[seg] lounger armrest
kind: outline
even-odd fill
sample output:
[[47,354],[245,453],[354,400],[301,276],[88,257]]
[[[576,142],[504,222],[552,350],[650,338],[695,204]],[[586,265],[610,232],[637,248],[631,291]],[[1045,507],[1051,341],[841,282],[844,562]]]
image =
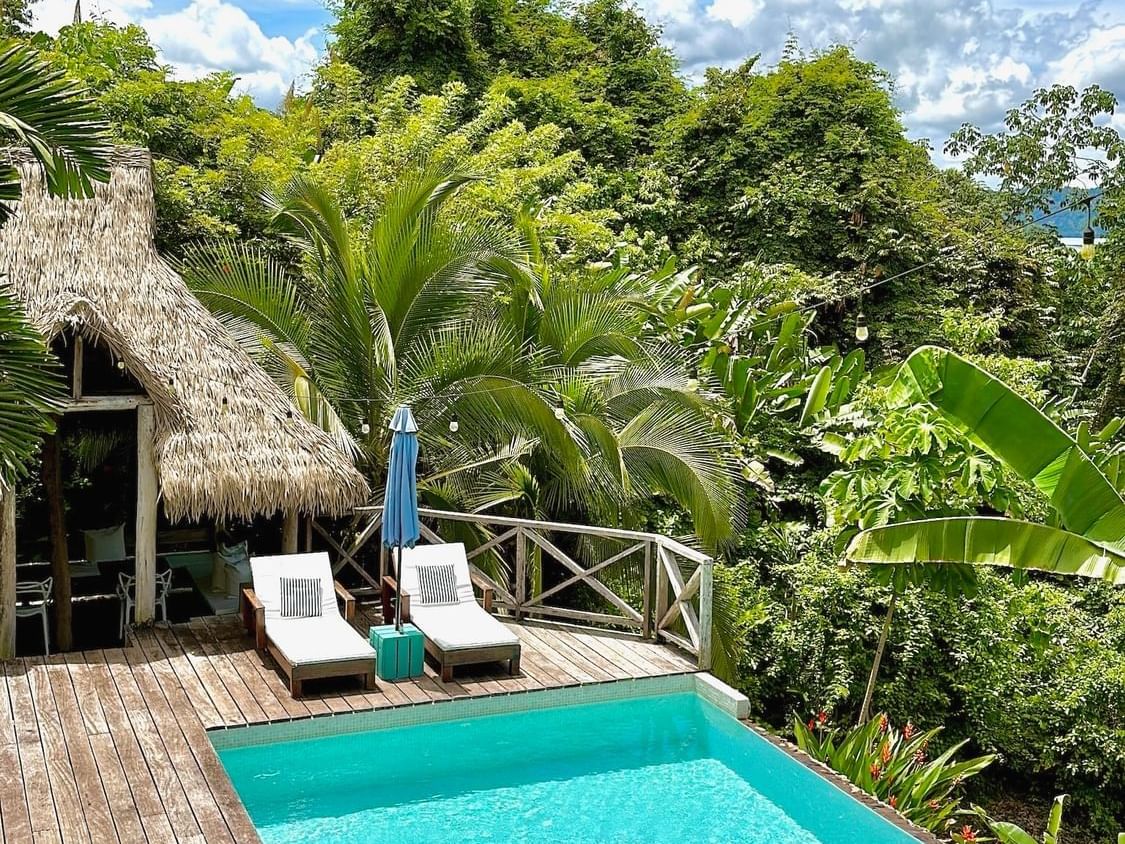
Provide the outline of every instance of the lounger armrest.
[[336,597],[344,603],[344,616],[345,620],[350,621],[354,620],[356,609],[356,599],[340,582],[334,581],[334,586]]
[[241,595],[241,606],[243,621],[246,630],[254,635],[256,648],[261,649],[265,648],[265,608],[251,587],[243,587]]
[[490,582],[473,567],[470,565],[470,579],[475,586],[481,590],[482,596],[481,601],[483,609],[487,612],[492,613],[494,594],[494,588]]
[[[386,575],[382,577],[381,588],[381,600],[385,624],[391,624],[395,622],[394,613],[393,598],[399,594],[397,583],[392,576]],[[402,622],[410,621],[410,595],[403,592],[399,597],[401,602]]]

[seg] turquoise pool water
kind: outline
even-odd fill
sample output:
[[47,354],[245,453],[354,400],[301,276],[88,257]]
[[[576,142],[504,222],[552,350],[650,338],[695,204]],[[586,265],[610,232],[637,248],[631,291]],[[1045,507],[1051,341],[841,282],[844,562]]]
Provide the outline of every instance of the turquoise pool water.
[[420,844],[464,842],[535,842],[539,844],[650,844],[704,842],[786,844],[907,844],[912,838],[693,693],[683,693],[585,705],[538,709],[470,719],[218,750],[221,759],[266,844],[325,842]]

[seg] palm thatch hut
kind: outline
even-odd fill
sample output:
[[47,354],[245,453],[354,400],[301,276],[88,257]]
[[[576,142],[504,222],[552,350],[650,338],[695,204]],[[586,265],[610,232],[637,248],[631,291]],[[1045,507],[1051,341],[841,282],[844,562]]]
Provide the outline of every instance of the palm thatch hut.
[[[114,155],[111,179],[89,200],[64,200],[47,195],[42,174],[26,152],[11,149],[3,153],[21,169],[24,195],[13,218],[0,231],[0,270],[38,328],[49,338],[66,336],[73,347],[71,395],[64,413],[136,409],[138,484],[136,526],[137,622],[151,619],[158,500],[170,520],[247,518],[281,512],[287,516],[284,546],[296,551],[296,513],[340,515],[368,499],[368,485],[331,438],[296,411],[288,398],[196,298],[155,249],[152,171],[149,152],[138,148],[119,148]],[[108,354],[139,389],[135,395],[88,395],[83,388],[83,344]],[[0,610],[11,606],[14,575],[0,579]]]

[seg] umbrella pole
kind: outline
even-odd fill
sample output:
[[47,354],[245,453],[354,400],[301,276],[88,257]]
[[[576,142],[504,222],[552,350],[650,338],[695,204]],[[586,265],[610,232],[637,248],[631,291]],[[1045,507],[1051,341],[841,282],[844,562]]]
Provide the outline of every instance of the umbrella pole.
[[401,555],[402,545],[394,547],[395,569],[395,582],[397,587],[396,592],[397,596],[395,612],[395,628],[396,632],[401,632],[402,628],[402,604],[403,598],[401,574]]

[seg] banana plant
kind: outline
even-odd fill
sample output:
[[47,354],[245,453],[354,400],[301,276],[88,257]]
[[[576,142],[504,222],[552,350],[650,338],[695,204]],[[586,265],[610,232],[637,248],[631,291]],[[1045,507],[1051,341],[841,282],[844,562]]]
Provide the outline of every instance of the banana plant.
[[1103,579],[1115,585],[1125,585],[1125,502],[1118,488],[1089,452],[1108,454],[1105,464],[1118,478],[1119,452],[1112,439],[1120,428],[1099,431],[1097,450],[1088,430],[1075,439],[1021,395],[965,358],[943,348],[924,346],[912,353],[900,367],[891,392],[894,405],[929,404],[964,432],[979,447],[1036,487],[1050,503],[1053,515],[1046,525],[998,516],[960,516],[920,519],[866,529],[853,538],[845,553],[845,563],[890,564],[917,570],[936,564],[992,565]]

